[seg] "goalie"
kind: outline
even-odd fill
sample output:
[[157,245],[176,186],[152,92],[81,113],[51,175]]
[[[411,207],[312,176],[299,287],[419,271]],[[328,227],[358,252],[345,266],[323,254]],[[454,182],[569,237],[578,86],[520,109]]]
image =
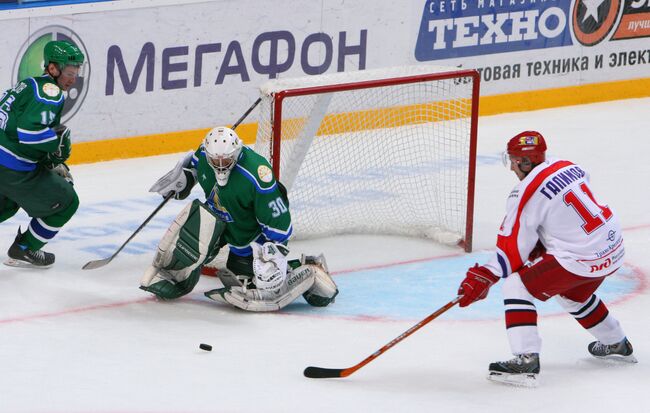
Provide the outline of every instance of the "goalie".
[[194,152],[188,152],[173,169],[154,184],[150,191],[166,196],[173,192],[175,199],[186,199],[197,180],[206,195],[206,203],[195,200],[181,211],[160,242],[152,264],[146,271],[141,281],[141,288],[163,299],[175,299],[191,292],[199,280],[202,266],[210,262],[224,245],[229,245],[229,253],[225,269],[220,269],[217,274],[224,286],[204,293],[207,297],[249,311],[273,311],[281,309],[302,295],[310,305],[322,307],[332,302],[339,291],[329,273],[323,256],[309,257],[289,261],[287,243],[292,233],[291,218],[286,190],[274,177],[267,160],[243,144],[235,132],[227,127],[216,127],[209,131],[200,147]]

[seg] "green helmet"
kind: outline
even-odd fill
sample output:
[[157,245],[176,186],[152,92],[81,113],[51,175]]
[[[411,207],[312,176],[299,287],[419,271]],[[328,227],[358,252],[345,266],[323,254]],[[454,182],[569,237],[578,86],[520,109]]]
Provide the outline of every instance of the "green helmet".
[[75,66],[81,66],[84,62],[84,55],[78,47],[67,41],[49,41],[44,48],[44,66],[47,67],[49,63],[56,63],[63,67],[70,65]]

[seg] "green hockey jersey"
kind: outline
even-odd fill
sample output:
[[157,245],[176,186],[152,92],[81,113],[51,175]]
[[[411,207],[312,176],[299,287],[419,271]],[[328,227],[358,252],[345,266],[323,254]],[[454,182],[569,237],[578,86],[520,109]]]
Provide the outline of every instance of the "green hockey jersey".
[[30,171],[35,169],[38,163],[45,160],[48,154],[54,152],[58,149],[60,140],[52,128],[60,123],[60,118],[64,103],[63,91],[59,88],[53,78],[48,75],[37,77],[28,78],[18,83],[14,88],[7,91],[0,97],[0,165],[15,171]]
[[202,145],[194,154],[190,165],[196,170],[197,179],[206,196],[206,203],[226,224],[224,235],[225,240],[229,245],[232,253],[242,256],[247,256],[253,253],[249,245],[252,241],[263,242],[270,241],[278,243],[286,243],[292,234],[292,226],[288,200],[285,193],[280,189],[280,185],[275,179],[268,161],[248,147],[244,147],[235,166],[231,172],[227,183],[224,187],[217,184],[215,172],[208,163]]

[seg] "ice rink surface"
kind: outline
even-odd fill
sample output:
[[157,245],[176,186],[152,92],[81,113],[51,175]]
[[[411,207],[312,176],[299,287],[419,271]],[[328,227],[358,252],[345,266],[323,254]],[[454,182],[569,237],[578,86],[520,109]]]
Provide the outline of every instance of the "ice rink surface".
[[[165,228],[186,202],[171,202],[108,266],[88,272],[80,269],[85,262],[110,256],[161,201],[159,197],[146,192],[154,181],[174,166],[178,155],[72,166],[82,207],[47,249],[57,255],[56,267],[43,271],[0,267],[0,412],[42,413],[267,412],[607,412],[648,412],[650,399],[650,299],[647,288],[650,271],[650,215],[648,211],[650,170],[650,99],[639,99],[480,118],[479,132],[474,241],[475,251],[471,254],[423,240],[398,237],[347,236],[290,243],[293,255],[324,252],[341,292],[335,304],[325,309],[310,308],[302,299],[278,313],[263,314],[245,313],[205,299],[202,293],[216,286],[216,280],[205,276],[190,295],[173,302],[159,302],[138,288],[140,279]],[[351,367],[453,298],[468,265],[486,261],[493,248],[507,197],[517,178],[499,162],[506,139],[523,130],[538,129],[548,139],[549,155],[571,160],[590,172],[594,193],[621,216],[627,253],[625,267],[601,286],[600,294],[626,331],[640,363],[633,365],[608,364],[592,358],[585,348],[593,338],[552,302],[538,303],[540,332],[543,339],[539,388],[521,389],[493,384],[485,379],[489,362],[510,358],[498,284],[486,300],[467,309],[454,308],[346,379],[312,380],[301,375],[308,365],[338,368]],[[26,226],[28,219],[23,213],[0,225],[0,249],[4,253],[13,241],[18,225]],[[198,349],[200,342],[213,345],[212,353]]]

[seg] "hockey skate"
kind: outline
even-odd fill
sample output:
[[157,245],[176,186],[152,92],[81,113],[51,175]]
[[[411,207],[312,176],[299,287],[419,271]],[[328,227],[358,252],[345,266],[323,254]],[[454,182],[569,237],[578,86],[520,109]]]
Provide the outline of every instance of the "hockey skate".
[[537,387],[538,382],[537,377],[540,371],[539,355],[536,353],[527,353],[529,354],[516,355],[513,359],[505,361],[490,363],[489,370],[488,380],[515,386],[524,387]]
[[8,251],[8,259],[3,263],[8,266],[28,268],[50,268],[55,261],[55,255],[41,250],[33,251],[27,248],[19,243],[21,237],[20,228],[14,242],[10,247]]
[[619,361],[631,363],[637,363],[637,360],[633,354],[633,347],[626,337],[620,342],[615,344],[607,345],[603,344],[599,341],[594,341],[588,345],[588,350],[590,354],[597,358],[607,360]]

